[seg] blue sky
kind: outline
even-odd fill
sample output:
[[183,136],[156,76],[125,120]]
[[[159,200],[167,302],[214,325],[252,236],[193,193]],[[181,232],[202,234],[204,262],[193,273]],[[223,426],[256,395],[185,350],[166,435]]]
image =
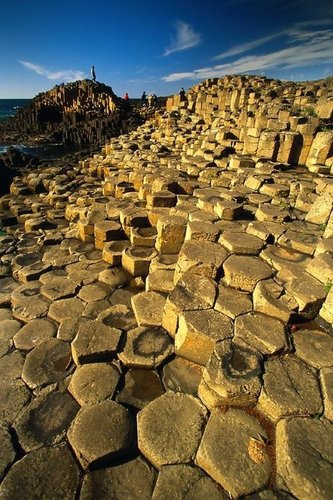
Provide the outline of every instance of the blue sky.
[[90,67],[94,63],[98,81],[111,85],[116,94],[121,96],[127,91],[131,97],[141,96],[143,90],[161,95],[174,94],[182,86],[187,89],[208,77],[221,77],[227,74],[258,74],[288,80],[307,80],[324,78],[333,74],[333,0],[156,0],[117,2],[110,0],[2,0],[0,10],[0,98],[31,97],[60,83],[90,77]]

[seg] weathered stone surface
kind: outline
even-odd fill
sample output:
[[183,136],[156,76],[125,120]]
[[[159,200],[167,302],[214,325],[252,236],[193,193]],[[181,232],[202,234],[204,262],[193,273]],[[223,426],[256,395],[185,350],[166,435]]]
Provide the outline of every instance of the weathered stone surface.
[[11,297],[12,298],[13,312],[14,317],[24,322],[28,322],[40,317],[46,316],[51,303],[40,294],[40,284],[37,282],[31,282],[16,288]]
[[292,334],[297,356],[308,364],[318,369],[333,366],[333,337],[325,332],[318,330],[311,330],[303,329]]
[[0,279],[0,306],[2,307],[11,303],[11,297],[12,293],[15,289],[19,287],[19,283],[16,282],[13,278],[9,277],[5,277],[5,278]]
[[229,405],[250,406],[256,403],[261,387],[260,377],[261,371],[261,360],[258,352],[242,345],[237,344],[230,340],[224,340],[216,343],[214,350],[204,370],[198,391],[199,397],[209,409],[222,405]]
[[198,395],[198,389],[203,371],[203,366],[191,362],[185,359],[178,357],[176,357],[163,366],[163,375],[162,379],[166,390],[170,390],[174,392],[182,392],[196,396]]
[[52,303],[49,309],[48,316],[52,319],[60,323],[61,322],[67,319],[72,319],[77,316],[80,316],[84,308],[83,302],[76,298],[70,298],[66,299],[61,299],[56,301]]
[[233,333],[233,328],[232,321],[225,315],[211,309],[200,311],[186,311],[180,314],[179,319],[179,324],[175,339],[175,353],[195,363],[202,365],[206,364],[212,352],[217,341],[232,337]]
[[286,351],[289,346],[285,325],[277,319],[257,312],[251,312],[237,317],[235,321],[235,335],[234,337],[236,341],[242,341],[258,350],[265,355],[270,355],[281,352]]
[[45,447],[33,451],[14,464],[6,476],[0,487],[0,496],[7,500],[18,498],[31,498],[32,491],[36,498],[51,498],[55,500],[64,500],[62,499],[74,500],[79,486],[80,474],[79,468],[67,447],[62,446],[60,447]]
[[15,458],[16,454],[14,448],[9,431],[4,427],[0,427],[0,440],[1,444],[0,455],[0,480],[2,479],[4,474],[8,469]]
[[37,280],[41,275],[45,273],[51,269],[51,265],[47,263],[41,262],[37,262],[21,268],[18,272],[18,278],[21,282],[26,283],[30,281]]
[[149,403],[160,396],[165,392],[159,377],[156,371],[141,369],[129,369],[126,373],[124,379],[124,386],[116,397],[117,402],[123,403],[134,407],[138,409],[141,409]]
[[135,316],[137,322],[139,326],[161,326],[162,322],[163,312],[166,299],[164,296],[159,293],[152,291],[146,291],[135,295],[132,297],[131,302]]
[[225,287],[225,286],[221,284],[218,286],[217,297],[214,305],[214,309],[224,314],[233,319],[240,315],[248,312],[252,310],[252,302],[249,294],[239,291],[229,287]]
[[26,350],[30,350],[32,349],[45,340],[46,340],[55,336],[57,332],[57,328],[54,323],[46,319],[35,319],[22,327],[15,335],[13,340],[14,344],[17,349]]
[[57,382],[65,378],[68,374],[67,368],[68,369],[71,359],[70,347],[66,342],[52,338],[41,343],[31,351],[27,355],[22,372],[22,378],[31,389],[35,389],[37,387]]
[[71,345],[73,359],[76,365],[80,365],[86,363],[109,360],[115,357],[117,349],[121,336],[121,332],[119,329],[113,328],[104,324],[100,321],[95,321],[87,320],[79,326],[78,332],[74,340]]
[[48,280],[47,283],[43,284],[41,288],[41,294],[51,301],[56,300],[68,297],[74,296],[77,290],[77,284],[70,279],[65,276],[59,276],[52,279],[53,280]]
[[171,338],[164,329],[151,327],[138,327],[127,332],[126,342],[122,351],[118,356],[119,358],[125,366],[132,367],[154,369],[156,368],[173,353],[173,347]]
[[86,302],[93,302],[102,300],[110,296],[113,290],[111,287],[104,283],[94,283],[82,287],[77,297]]
[[310,319],[314,318],[318,313],[326,295],[325,288],[322,283],[310,275],[308,272],[297,272],[294,278],[285,282],[285,288],[296,301],[298,305],[298,310],[304,318]]
[[106,325],[121,330],[128,331],[136,327],[137,323],[132,309],[123,304],[119,304],[110,307],[101,312],[96,320],[100,321]]
[[184,243],[180,250],[175,272],[175,276],[174,280],[176,284],[186,271],[209,277],[214,279],[221,268],[223,263],[227,257],[227,251],[219,244],[208,241],[204,242],[193,240],[189,240]]
[[232,409],[223,413],[216,409],[211,414],[196,456],[196,463],[221,485],[230,496],[237,498],[243,495],[248,494],[261,488],[268,484],[271,474],[271,465],[267,449],[268,436],[266,432],[255,418],[240,410]]
[[122,257],[122,265],[124,269],[134,277],[140,276],[144,277],[148,275],[149,271],[149,267],[151,260],[158,254],[153,248],[145,247],[130,247],[123,250]]
[[173,393],[169,392],[148,404],[144,409],[139,412],[137,417],[138,427],[138,445],[140,450],[155,467],[159,468],[163,465],[186,463],[193,459],[201,438],[203,427],[207,418],[207,411],[203,405],[197,399],[192,396],[179,393]]
[[105,283],[111,287],[111,288],[115,289],[119,287],[128,283],[132,278],[131,274],[119,267],[115,267],[117,268],[107,269],[100,272],[98,276],[98,280],[103,283]]
[[92,363],[86,364],[77,368],[71,378],[68,390],[81,406],[97,403],[109,398],[113,397],[115,390],[120,378],[120,372],[113,364],[104,362],[105,363]]
[[226,260],[223,265],[225,275],[224,279],[227,285],[231,286],[238,289],[249,292],[253,291],[257,283],[261,280],[269,278],[272,276],[273,272],[270,266],[269,266],[259,258],[250,256],[243,256],[231,255]]
[[278,478],[281,478],[281,487],[285,484],[294,496],[299,498],[314,499],[312,498],[329,499],[333,489],[333,424],[325,419],[314,419],[303,417],[296,417],[281,420],[277,423],[276,430],[276,458]]
[[68,432],[68,440],[83,468],[100,463],[104,460],[111,458],[119,457],[129,451],[133,445],[134,431],[134,425],[133,418],[128,411],[122,406],[111,400],[106,401],[83,407],[77,415]]
[[333,201],[331,193],[324,193],[318,197],[307,214],[305,219],[309,222],[316,224],[324,224],[327,222],[333,207]]
[[156,477],[156,473],[153,468],[149,465],[140,457],[123,464],[92,472],[85,476],[82,487],[80,496],[80,500],[89,500],[92,498],[116,498],[120,500],[151,500]]
[[178,321],[180,312],[188,310],[202,310],[211,308],[214,302],[216,293],[216,283],[211,279],[207,277],[190,273],[183,276],[182,280],[177,285],[167,298],[164,309],[162,324],[163,328],[165,328],[171,336],[175,336],[178,326]]
[[314,370],[309,367],[293,355],[270,359],[265,362],[265,372],[263,376],[263,386],[258,403],[258,407],[275,422],[280,418],[291,415],[307,415],[320,414],[323,408],[320,391],[318,378]]
[[54,445],[65,439],[67,430],[79,409],[79,406],[73,398],[66,392],[55,391],[49,393],[44,396],[40,396],[33,400],[24,410],[14,425],[15,431],[22,449],[29,452],[37,448]]
[[186,221],[183,217],[175,216],[161,216],[158,221],[156,226],[157,232],[156,245],[155,243],[156,248],[160,253],[173,254],[178,254],[181,248],[185,238],[186,226]]
[[13,338],[20,329],[22,325],[18,321],[11,319],[6,319],[0,322],[0,357],[8,353],[13,343]]
[[254,309],[256,312],[260,312],[268,316],[271,316],[287,323],[289,320],[292,313],[297,309],[298,305],[291,295],[285,292],[285,290],[272,279],[260,281],[256,286],[253,293],[253,299]]
[[333,366],[328,368],[323,368],[320,372],[320,376],[321,386],[324,402],[324,414],[326,418],[333,422]]
[[152,498],[154,500],[183,499],[207,498],[212,499],[226,499],[227,497],[214,481],[205,475],[201,469],[192,465],[181,464],[179,465],[166,465],[161,467],[154,490]]
[[260,252],[263,246],[263,241],[255,236],[246,233],[227,231],[225,231],[219,239],[219,243],[225,247],[230,253],[252,255],[259,255]]

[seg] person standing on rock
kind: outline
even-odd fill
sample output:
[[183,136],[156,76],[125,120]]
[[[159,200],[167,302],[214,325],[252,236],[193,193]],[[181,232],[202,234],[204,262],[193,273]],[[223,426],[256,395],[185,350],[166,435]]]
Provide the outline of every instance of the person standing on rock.
[[95,68],[93,65],[91,68],[91,73],[92,81],[95,82],[96,82],[96,77]]
[[142,106],[146,105],[147,95],[146,97],[146,93],[144,90],[141,97],[142,105]]

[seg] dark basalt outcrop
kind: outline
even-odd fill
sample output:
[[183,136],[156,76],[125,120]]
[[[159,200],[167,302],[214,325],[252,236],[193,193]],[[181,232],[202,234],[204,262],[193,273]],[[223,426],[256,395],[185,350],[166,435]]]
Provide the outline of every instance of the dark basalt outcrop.
[[117,97],[110,86],[89,80],[84,80],[58,85],[46,92],[38,94],[29,105],[19,110],[16,116],[1,125],[0,130],[0,139],[4,142],[11,142],[14,138],[26,142],[54,142],[66,144],[103,144],[110,138],[129,131],[142,122],[142,118],[124,103],[122,99]]
[[0,155],[0,168],[1,176],[0,191],[0,195],[7,193],[12,182],[14,177],[22,173],[22,169],[30,169],[37,166],[39,162],[38,158],[30,155],[21,153],[18,149],[11,147],[13,148],[8,148],[7,152]]

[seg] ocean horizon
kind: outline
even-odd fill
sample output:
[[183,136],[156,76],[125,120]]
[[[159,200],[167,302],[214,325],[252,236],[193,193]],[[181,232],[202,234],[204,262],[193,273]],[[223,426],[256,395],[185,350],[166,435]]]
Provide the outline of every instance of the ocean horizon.
[[[0,99],[0,123],[2,123],[8,119],[16,114],[19,109],[24,107],[29,104],[33,100],[28,98],[24,99],[20,98],[14,99],[15,98],[7,99]],[[13,146],[21,150],[25,149],[23,144],[5,144],[0,141],[0,154],[6,152],[9,146]]]

